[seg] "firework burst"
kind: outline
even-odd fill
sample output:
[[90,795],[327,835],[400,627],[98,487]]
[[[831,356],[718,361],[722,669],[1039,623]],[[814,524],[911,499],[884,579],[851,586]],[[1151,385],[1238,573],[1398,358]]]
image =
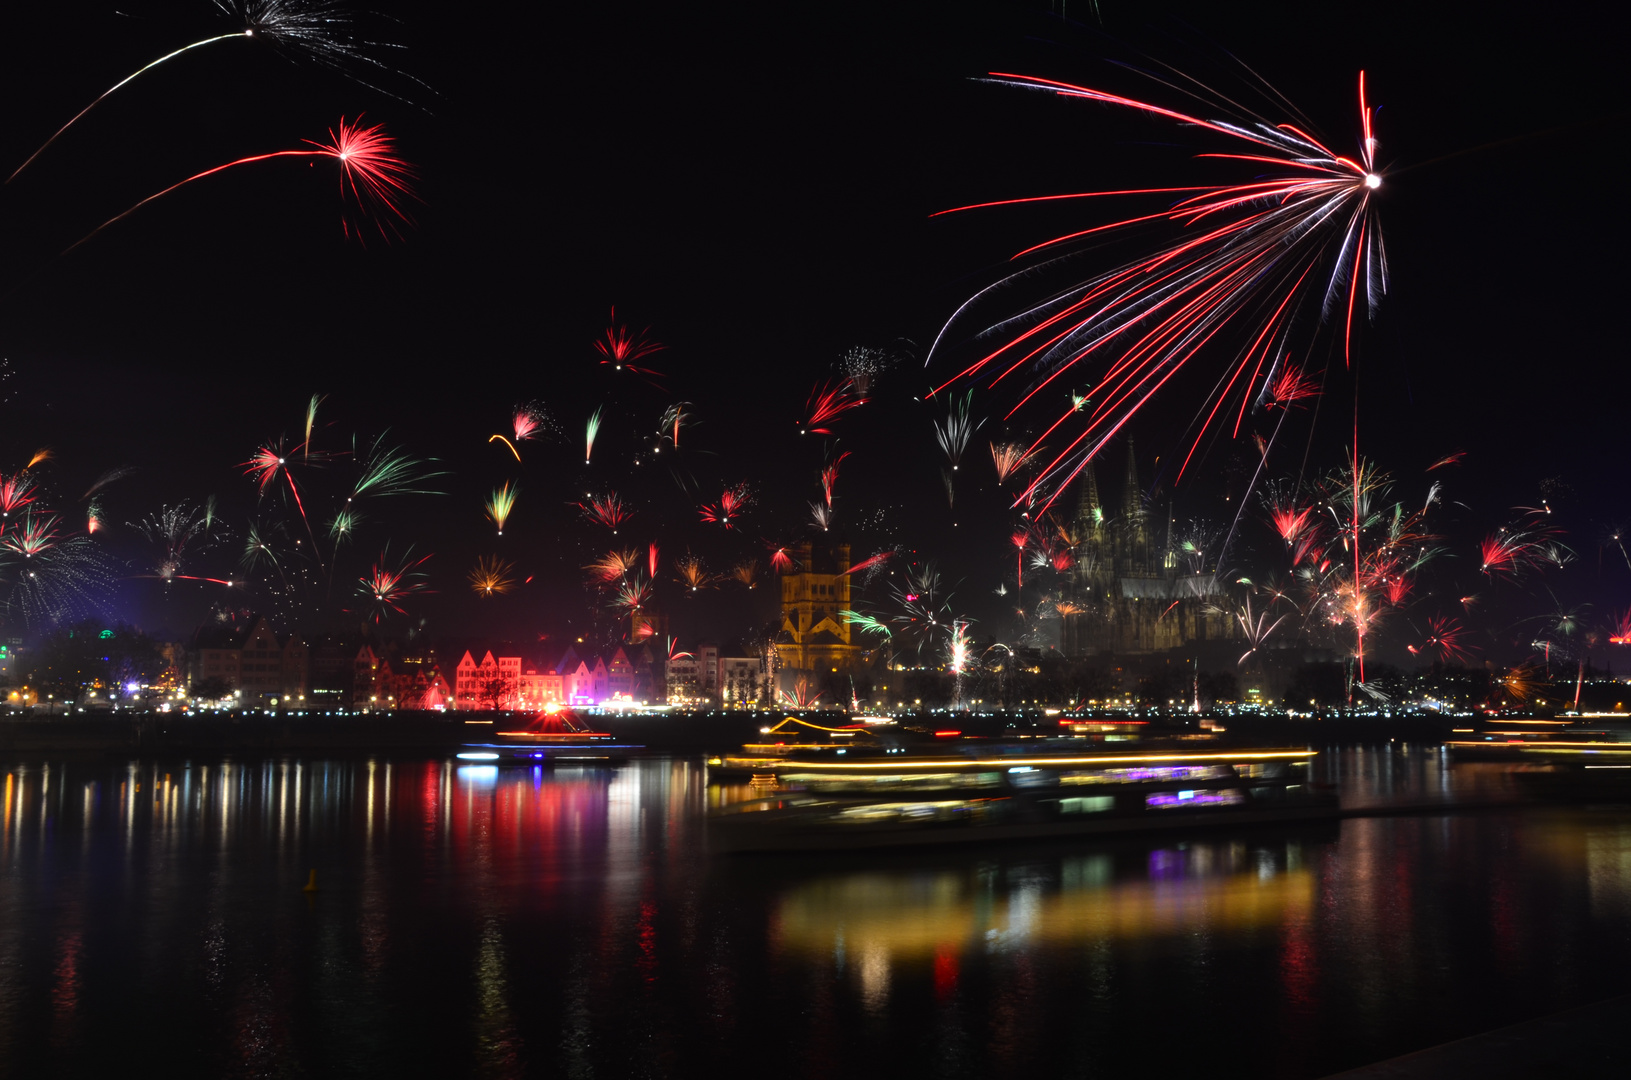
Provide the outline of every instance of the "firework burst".
[[1030,451],[1021,444],[991,442],[990,447],[993,461],[997,474],[999,484],[1003,483],[1020,468],[1032,456]]
[[[393,138],[386,134],[382,125],[361,126],[360,119],[354,123],[342,118],[331,131],[328,144],[305,139],[310,149],[294,149],[244,157],[195,174],[144,199],[97,227],[62,253],[66,255],[111,226],[150,203],[196,181],[239,166],[282,158],[330,158],[339,164],[342,197],[359,211],[361,218],[372,221],[375,229],[385,240],[400,235],[400,226],[412,223],[405,204],[416,198],[412,186],[414,169],[397,154]],[[362,240],[361,228],[345,215],[341,220],[346,235]]]
[[591,496],[589,503],[576,503],[587,519],[610,530],[615,535],[621,525],[632,516],[632,512],[614,491],[602,496]]
[[611,324],[600,338],[594,342],[594,349],[604,357],[599,363],[619,371],[625,369],[646,376],[661,376],[658,372],[634,363],[665,349],[664,344],[647,339],[648,329],[637,333],[616,322],[615,307],[611,314]]
[[486,517],[496,526],[498,535],[502,536],[506,523],[511,515],[518,495],[518,489],[507,481],[492,492],[485,504]]
[[620,580],[629,573],[638,565],[640,558],[635,550],[614,550],[583,568],[590,573],[591,578],[604,585],[609,585]]
[[[1075,417],[1080,428],[1072,440],[1042,466],[1029,491],[1043,490],[1050,502],[1127,421],[1204,348],[1233,353],[1198,413],[1199,429],[1183,466],[1220,415],[1238,431],[1244,413],[1276,372],[1272,359],[1310,348],[1320,322],[1338,323],[1345,356],[1351,354],[1355,310],[1376,305],[1385,289],[1386,260],[1373,202],[1382,182],[1362,73],[1359,82],[1360,147],[1357,157],[1342,156],[1300,127],[1251,115],[1211,120],[1095,89],[1027,76],[992,73],[995,82],[1123,108],[1176,123],[1230,145],[1200,157],[1238,164],[1252,176],[1236,183],[1066,194],[983,203],[957,210],[1055,200],[1118,197],[1166,199],[1165,208],[1076,230],[1027,247],[1015,259],[1038,255],[1057,264],[1071,247],[1109,232],[1163,223],[1178,230],[1178,237],[1157,251],[1076,285],[984,330],[1002,342],[959,372],[950,382],[992,373],[993,385],[1022,369],[1038,375],[1008,416],[1056,381],[1100,363],[1094,404],[1069,410],[1045,430],[1035,445]],[[1019,271],[975,295],[955,313],[930,351],[930,358],[975,304],[1031,271]]]
[[514,587],[513,571],[515,566],[510,562],[496,556],[480,557],[468,577],[473,591],[480,596],[489,597],[509,592]]
[[728,530],[734,528],[741,514],[752,502],[752,496],[748,485],[744,482],[724,490],[716,503],[705,504],[698,509],[701,522],[717,524]]
[[700,557],[689,554],[675,561],[674,567],[677,579],[691,594],[712,587],[715,581],[715,577],[707,572]]
[[807,404],[805,418],[800,421],[801,434],[813,433],[831,435],[831,423],[844,413],[866,403],[868,399],[857,389],[853,381],[846,377],[837,381],[817,385],[812,391]]
[[405,556],[399,560],[392,560],[388,549],[381,553],[365,575],[359,579],[358,593],[366,600],[368,617],[376,624],[382,622],[392,614],[407,614],[404,604],[410,597],[429,591],[420,567],[430,559],[429,555],[414,559]]

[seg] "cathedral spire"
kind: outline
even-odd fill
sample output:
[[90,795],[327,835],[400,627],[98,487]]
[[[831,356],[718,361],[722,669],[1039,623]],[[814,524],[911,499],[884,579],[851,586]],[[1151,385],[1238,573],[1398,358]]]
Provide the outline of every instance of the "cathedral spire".
[[1102,524],[1104,516],[1094,468],[1091,459],[1083,467],[1080,481],[1078,506],[1076,517],[1079,529],[1097,528]]

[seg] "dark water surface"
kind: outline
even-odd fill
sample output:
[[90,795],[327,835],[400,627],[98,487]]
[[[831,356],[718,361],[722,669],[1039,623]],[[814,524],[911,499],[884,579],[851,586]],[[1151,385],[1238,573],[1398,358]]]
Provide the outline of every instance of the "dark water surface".
[[[497,769],[442,760],[0,763],[0,1075],[136,1075],[942,1076],[1321,1075],[1625,991],[1631,951],[1631,815],[1605,810],[1523,810],[1350,820],[1323,828],[1224,833],[861,858],[710,860],[703,840],[705,807],[745,793],[709,783],[698,759],[649,760],[607,770]],[[1388,746],[1323,753],[1317,767],[1355,803],[1498,794],[1509,781],[1499,770],[1451,767],[1439,750]],[[315,868],[319,892],[300,890]]]

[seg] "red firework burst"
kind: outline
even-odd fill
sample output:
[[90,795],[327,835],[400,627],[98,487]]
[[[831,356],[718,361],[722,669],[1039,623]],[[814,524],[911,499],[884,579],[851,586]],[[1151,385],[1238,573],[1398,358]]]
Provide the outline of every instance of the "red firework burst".
[[821,475],[822,484],[827,507],[831,509],[833,502],[833,491],[838,477],[841,464],[851,453],[845,452],[824,468]]
[[392,612],[407,614],[402,602],[412,595],[429,591],[418,568],[428,561],[429,555],[392,565],[388,552],[382,552],[367,574],[359,579],[359,592],[369,601],[371,621],[380,622]]
[[642,366],[636,366],[634,362],[663,350],[665,346],[646,337],[649,329],[635,333],[626,326],[617,323],[614,308],[611,313],[611,324],[605,331],[603,336],[594,342],[594,348],[606,358],[599,363],[611,366],[616,370],[626,369],[647,376],[659,376],[658,372]]
[[735,520],[753,500],[748,486],[744,483],[725,489],[717,503],[705,504],[699,508],[699,517],[702,522],[719,524],[728,529],[735,528]]
[[21,510],[36,500],[35,484],[26,478],[26,474],[21,473],[11,478],[0,477],[0,534],[4,533],[12,514]]
[[[396,153],[394,141],[379,124],[365,127],[342,118],[336,127],[329,130],[330,143],[303,140],[311,149],[286,150],[245,157],[199,172],[146,198],[101,225],[64,251],[65,255],[140,208],[191,183],[238,166],[287,157],[328,157],[339,163],[342,195],[355,205],[362,217],[369,218],[382,237],[400,236],[399,226],[412,223],[404,204],[416,197],[411,186],[415,170]],[[342,225],[346,236],[362,239],[362,231],[348,218],[342,215]]]
[[586,518],[590,521],[608,528],[615,534],[620,526],[632,516],[632,512],[622,501],[616,492],[597,497],[591,497],[589,503],[577,503]]
[[865,403],[868,399],[863,396],[848,377],[833,383],[820,384],[813,389],[807,405],[806,418],[800,421],[801,433],[832,434],[829,425],[840,415]]
[[[1088,364],[1101,364],[1090,408],[1065,412],[1032,445],[1037,446],[1075,416],[1080,432],[1047,462],[1014,506],[1040,488],[1050,502],[1158,391],[1203,350],[1222,348],[1232,354],[1198,413],[1197,433],[1179,476],[1218,417],[1235,410],[1235,431],[1251,402],[1263,400],[1276,366],[1271,359],[1311,346],[1323,313],[1334,317],[1346,357],[1351,355],[1354,314],[1366,300],[1373,310],[1385,289],[1386,261],[1372,203],[1380,185],[1363,73],[1359,80],[1360,145],[1357,157],[1342,156],[1298,126],[1247,114],[1211,120],[1095,89],[1029,76],[992,72],[992,81],[1142,112],[1227,141],[1231,151],[1197,156],[1239,162],[1251,173],[1240,183],[1070,193],[981,203],[956,210],[1055,200],[1106,197],[1154,197],[1169,200],[1164,208],[1059,235],[1016,253],[1015,260],[1040,252],[1052,259],[1065,245],[1136,225],[1165,221],[1179,234],[1158,251],[1051,295],[1048,299],[996,325],[1021,327],[945,383],[990,374],[992,385],[1017,372],[1042,372],[1009,413],[1010,417],[1044,389]],[[1015,274],[975,294],[948,323],[948,330],[977,302],[1016,280]],[[932,360],[947,332],[943,329],[929,355]]]
[[777,573],[788,573],[793,569],[794,563],[786,545],[778,545],[766,540],[764,545],[769,553],[769,560],[772,570]]
[[1434,652],[1441,661],[1462,660],[1471,660],[1472,654],[1466,642],[1467,631],[1458,620],[1441,616],[1434,616],[1429,619],[1428,633],[1420,651],[1412,647],[1411,652],[1427,651]]
[[1266,385],[1263,393],[1264,405],[1269,408],[1289,408],[1299,401],[1317,397],[1321,393],[1319,384],[1292,365],[1284,364]]

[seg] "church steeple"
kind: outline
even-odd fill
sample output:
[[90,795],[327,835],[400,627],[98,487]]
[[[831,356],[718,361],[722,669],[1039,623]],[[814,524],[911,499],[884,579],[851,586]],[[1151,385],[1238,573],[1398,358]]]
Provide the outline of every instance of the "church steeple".
[[1084,534],[1101,526],[1104,519],[1103,507],[1096,481],[1096,475],[1091,459],[1083,467],[1080,481],[1078,506],[1076,516],[1078,530]]
[[1123,497],[1123,524],[1131,550],[1129,554],[1136,565],[1148,559],[1148,541],[1146,516],[1136,466],[1136,454],[1133,442],[1130,438],[1127,444],[1127,467]]

